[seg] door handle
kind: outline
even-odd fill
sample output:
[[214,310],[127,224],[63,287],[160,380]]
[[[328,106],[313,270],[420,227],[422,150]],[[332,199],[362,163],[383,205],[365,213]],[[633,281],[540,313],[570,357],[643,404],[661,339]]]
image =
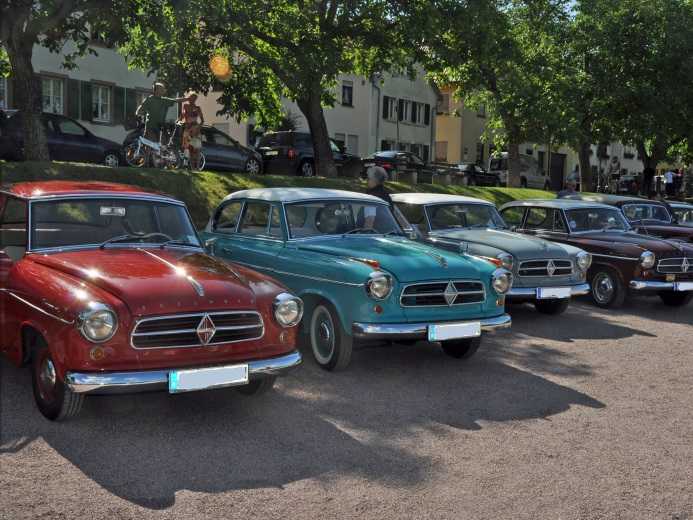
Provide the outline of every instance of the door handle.
[[224,253],[231,254],[233,253],[233,250],[229,247],[224,246],[219,249]]

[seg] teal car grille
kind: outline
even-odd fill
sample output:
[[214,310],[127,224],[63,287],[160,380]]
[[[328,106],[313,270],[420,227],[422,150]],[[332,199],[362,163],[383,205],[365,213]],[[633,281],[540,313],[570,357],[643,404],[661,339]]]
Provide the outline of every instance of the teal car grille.
[[400,302],[403,307],[417,307],[448,306],[481,303],[485,302],[485,289],[484,284],[478,281],[470,281],[461,280],[457,281],[448,281],[421,283],[407,285],[403,290],[400,298]]
[[544,260],[536,260],[524,261],[520,264],[518,274],[522,277],[541,277],[570,276],[573,271],[573,263],[569,260],[561,260],[548,259]]

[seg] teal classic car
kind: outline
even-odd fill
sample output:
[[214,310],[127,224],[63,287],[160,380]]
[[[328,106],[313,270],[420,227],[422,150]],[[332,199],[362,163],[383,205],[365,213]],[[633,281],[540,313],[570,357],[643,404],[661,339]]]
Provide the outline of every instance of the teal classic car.
[[485,200],[455,195],[424,193],[393,194],[392,198],[397,208],[406,219],[419,240],[443,248],[484,257],[513,273],[513,286],[506,296],[510,302],[531,302],[539,312],[553,315],[563,313],[567,308],[572,296],[588,294],[591,288],[586,281],[586,274],[591,264],[591,255],[583,250],[570,245],[554,243],[543,239],[512,232],[502,219],[494,205]]
[[482,332],[510,326],[511,319],[504,311],[504,297],[512,285],[512,273],[479,258],[441,250],[408,239],[388,204],[373,196],[337,190],[293,188],[240,190],[226,198],[215,211],[202,235],[210,253],[231,262],[253,267],[282,281],[304,300],[305,308],[303,327],[317,363],[330,371],[348,366],[354,342],[388,341],[409,342],[424,340],[440,343],[445,353],[456,358],[469,358],[479,347]]

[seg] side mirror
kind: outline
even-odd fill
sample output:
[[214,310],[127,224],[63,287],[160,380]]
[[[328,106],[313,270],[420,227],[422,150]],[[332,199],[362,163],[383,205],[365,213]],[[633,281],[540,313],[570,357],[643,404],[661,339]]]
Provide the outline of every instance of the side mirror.
[[460,242],[459,245],[459,250],[460,254],[467,254],[469,250],[469,243],[465,242]]
[[214,251],[214,246],[216,242],[219,239],[215,238],[210,238],[212,239],[207,239],[204,243],[204,247],[208,252],[213,253]]
[[405,233],[408,239],[409,238],[411,240],[416,240],[419,238],[418,235],[415,230],[411,229],[407,230],[405,230]]

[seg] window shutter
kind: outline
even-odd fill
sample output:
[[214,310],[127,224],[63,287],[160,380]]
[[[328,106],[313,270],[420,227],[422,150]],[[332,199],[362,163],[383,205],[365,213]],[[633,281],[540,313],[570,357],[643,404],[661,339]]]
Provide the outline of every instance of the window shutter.
[[112,90],[113,90],[113,116],[112,121],[113,125],[124,125],[126,117],[125,100],[125,90],[123,87],[119,87],[115,86]]
[[387,119],[389,114],[389,102],[390,98],[387,96],[383,96],[382,117],[383,119]]
[[424,124],[428,126],[430,124],[431,106],[430,104],[425,104],[424,120]]
[[413,102],[411,103],[410,120],[413,124],[417,122],[417,113],[420,107],[419,103]]
[[400,99],[398,102],[398,111],[397,118],[398,116],[398,121],[403,121],[404,115],[404,101]]
[[125,89],[125,113],[124,124],[127,129],[134,128],[138,125],[137,124],[135,113],[137,109],[137,91],[134,89]]
[[92,121],[93,116],[92,99],[92,85],[88,82],[81,82],[81,119],[85,121]]
[[73,79],[67,79],[67,117],[74,119],[80,119],[80,81]]

